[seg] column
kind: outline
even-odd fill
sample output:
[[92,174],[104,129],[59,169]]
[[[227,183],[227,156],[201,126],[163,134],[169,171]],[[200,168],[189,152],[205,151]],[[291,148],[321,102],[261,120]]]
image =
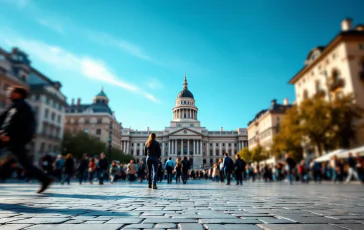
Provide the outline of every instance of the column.
[[174,154],[177,154],[177,140],[174,140],[174,146],[175,144],[174,149]]
[[168,155],[172,154],[171,153],[171,140],[169,140],[168,143]]
[[193,140],[193,155],[197,154],[196,153],[196,150],[195,152],[196,148],[196,140]]
[[213,156],[214,156],[218,155],[216,153],[216,143],[213,143]]
[[187,143],[187,155],[190,155],[190,141],[188,138]]
[[192,110],[190,108],[189,112],[190,116],[190,119],[192,119]]
[[200,155],[202,155],[203,151],[203,142],[201,139],[200,144]]
[[209,156],[210,155],[210,151],[209,146],[210,145],[208,141],[206,144],[207,145],[206,150],[206,155]]
[[[225,143],[225,150],[228,154],[229,147],[228,146],[229,143]],[[232,154],[233,154],[233,153],[232,152]]]
[[183,155],[183,139],[180,140],[181,145],[180,149],[181,151],[181,155]]
[[219,143],[219,150],[221,156],[223,154],[222,147],[222,143]]
[[236,144],[232,143],[232,151],[234,155],[235,153],[235,145]]
[[161,144],[162,142],[162,156],[166,155],[165,154],[165,144],[162,140]]

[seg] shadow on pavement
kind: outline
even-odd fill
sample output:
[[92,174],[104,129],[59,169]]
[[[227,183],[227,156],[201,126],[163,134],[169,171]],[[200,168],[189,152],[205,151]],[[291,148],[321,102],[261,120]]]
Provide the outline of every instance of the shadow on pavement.
[[0,210],[10,211],[18,213],[36,214],[45,213],[54,213],[66,215],[81,216],[131,216],[130,214],[123,212],[108,211],[104,211],[88,209],[73,209],[63,208],[65,209],[59,208],[54,209],[52,208],[47,208],[31,207],[20,204],[1,204],[0,202]]

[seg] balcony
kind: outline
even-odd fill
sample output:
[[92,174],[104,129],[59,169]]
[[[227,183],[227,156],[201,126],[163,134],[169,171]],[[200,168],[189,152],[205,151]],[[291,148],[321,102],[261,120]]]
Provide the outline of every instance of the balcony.
[[341,79],[332,80],[334,81],[329,82],[329,87],[331,91],[334,91],[340,88],[344,87],[344,80],[340,78]]
[[326,93],[325,91],[321,89],[322,90],[318,90],[315,94],[314,96],[317,97],[321,98],[325,97]]

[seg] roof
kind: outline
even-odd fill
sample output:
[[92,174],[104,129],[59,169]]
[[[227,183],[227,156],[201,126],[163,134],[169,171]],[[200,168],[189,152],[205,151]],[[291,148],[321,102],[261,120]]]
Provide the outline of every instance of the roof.
[[193,94],[187,89],[183,89],[178,95],[177,98],[194,98]]
[[291,104],[287,105],[281,104],[273,103],[270,108],[266,109],[264,109],[259,112],[255,115],[254,119],[248,122],[248,126],[255,121],[261,118],[262,116],[268,112],[272,114],[274,113],[277,114],[283,114],[285,113],[287,109],[291,108],[292,106]]
[[[323,47],[324,46],[319,46],[319,48],[323,48],[322,51],[322,53],[319,57],[314,60],[310,64],[306,65],[300,70],[290,79],[289,84],[293,84],[299,79],[301,74],[308,70],[323,58],[328,53],[332,50],[332,48],[336,47],[339,42],[346,38],[350,37],[359,36],[363,38],[364,38],[364,31],[362,30],[352,30],[348,31],[342,31],[339,33],[329,42],[327,46]],[[312,49],[309,54],[310,57],[310,55],[312,51]]]
[[103,89],[95,96],[98,97],[106,97],[107,99],[107,95],[104,93]]
[[110,108],[107,104],[95,103],[91,104],[84,104],[76,105],[78,104],[71,105],[66,109],[68,109],[67,113],[81,113],[86,111],[87,110],[92,110],[93,113],[107,113],[111,115],[112,115],[112,112]]

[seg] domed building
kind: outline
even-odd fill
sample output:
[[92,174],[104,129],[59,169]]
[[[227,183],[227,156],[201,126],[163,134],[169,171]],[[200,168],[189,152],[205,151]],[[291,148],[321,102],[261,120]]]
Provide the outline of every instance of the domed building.
[[128,128],[122,129],[121,149],[126,153],[134,156],[138,162],[145,158],[143,152],[144,144],[152,131],[157,134],[157,140],[161,143],[162,155],[162,162],[164,162],[170,157],[175,160],[178,157],[182,157],[187,156],[194,168],[200,168],[204,166],[210,166],[215,163],[222,157],[225,151],[232,157],[241,149],[247,146],[247,130],[244,128],[239,128],[234,131],[223,131],[223,127],[218,131],[210,131],[204,127],[201,127],[198,117],[198,108],[193,93],[189,90],[186,76],[185,76],[182,90],[179,92],[175,101],[175,105],[172,111],[173,115],[169,127],[159,131],[151,130],[139,131]]
[[114,113],[109,106],[109,100],[103,89],[94,97],[92,104],[82,104],[80,97],[75,104],[74,98],[71,103],[66,109],[65,129],[74,133],[80,131],[84,132],[99,138],[103,142],[108,145],[111,136],[111,145],[115,148],[120,149],[121,130],[121,123],[117,122]]

